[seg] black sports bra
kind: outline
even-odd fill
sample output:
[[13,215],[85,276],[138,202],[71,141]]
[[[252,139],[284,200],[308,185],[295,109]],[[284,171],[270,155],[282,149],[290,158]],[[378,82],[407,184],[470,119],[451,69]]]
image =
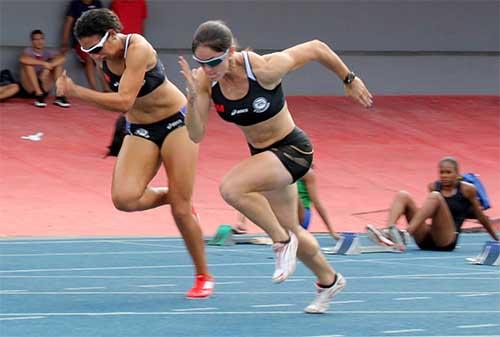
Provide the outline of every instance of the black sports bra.
[[269,119],[279,113],[282,109],[285,103],[285,99],[281,83],[271,90],[263,88],[258,82],[252,70],[247,51],[242,52],[244,59],[245,69],[249,84],[249,88],[247,93],[243,98],[236,100],[227,99],[222,93],[220,86],[218,82],[213,82],[211,96],[218,114],[225,120],[243,126],[254,125]]
[[[167,79],[164,67],[162,63],[157,56],[157,61],[155,65],[152,69],[145,72],[143,84],[138,94],[138,98],[144,96],[152,92],[158,87]],[[102,65],[104,76],[106,81],[109,85],[111,90],[115,92],[118,92],[121,75],[117,75],[111,72],[105,60],[103,60]],[[129,34],[126,39],[124,58],[126,58],[128,48],[130,39],[133,34]]]

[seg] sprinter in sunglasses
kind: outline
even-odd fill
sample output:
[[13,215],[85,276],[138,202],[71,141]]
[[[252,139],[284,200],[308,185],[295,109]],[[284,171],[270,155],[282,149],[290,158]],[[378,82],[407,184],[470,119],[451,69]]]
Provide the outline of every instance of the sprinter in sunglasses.
[[[214,282],[208,271],[204,250],[204,243],[201,230],[192,206],[192,198],[198,151],[198,146],[190,140],[184,122],[186,99],[182,92],[167,79],[164,67],[155,50],[143,36],[136,34],[125,35],[120,33],[121,24],[117,16],[109,9],[94,9],[86,12],[77,20],[74,31],[83,52],[87,53],[100,65],[113,92],[102,93],[74,84],[67,74],[63,75],[57,83],[58,88],[68,95],[76,97],[106,109],[125,113],[127,132],[114,169],[112,185],[112,200],[117,209],[128,212],[145,210],[170,204],[173,217],[194,263],[196,271],[195,284],[187,293],[187,298],[201,298],[210,296],[213,292]],[[154,187],[148,186],[163,162],[168,179],[168,187]]]
[[251,156],[238,164],[226,174],[219,188],[224,200],[261,228],[272,238],[275,255],[275,270],[271,280],[282,283],[295,271],[296,254],[317,277],[317,295],[313,302],[304,309],[308,313],[325,313],[335,295],[345,287],[345,279],[333,270],[319,249],[319,244],[313,236],[300,226],[297,214],[298,196],[294,183],[308,172],[313,160],[313,147],[307,135],[295,125],[287,106],[281,83],[284,76],[312,61],[318,61],[344,81],[346,94],[365,107],[372,106],[372,97],[359,77],[355,76],[334,52],[325,44],[317,40],[306,42],[283,51],[262,56],[250,51],[237,52],[231,30],[222,21],[207,21],[199,26],[194,35],[192,43],[193,58],[200,66],[193,70],[182,56],[179,61],[188,88],[188,110],[186,121],[191,140],[200,143],[204,137],[211,100],[221,118],[237,125],[243,133],[249,146]]

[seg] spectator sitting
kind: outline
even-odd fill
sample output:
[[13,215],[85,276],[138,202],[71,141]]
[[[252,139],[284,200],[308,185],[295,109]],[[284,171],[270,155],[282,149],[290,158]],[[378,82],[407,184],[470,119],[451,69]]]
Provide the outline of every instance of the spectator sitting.
[[[20,74],[22,87],[30,96],[34,95],[35,99],[34,105],[38,107],[46,107],[45,99],[58,77],[62,74],[65,57],[54,51],[45,49],[45,43],[44,34],[41,30],[37,29],[31,32],[31,47],[25,48],[19,60],[21,64]],[[56,97],[53,104],[66,108],[71,105],[64,96],[60,95],[56,92]]]

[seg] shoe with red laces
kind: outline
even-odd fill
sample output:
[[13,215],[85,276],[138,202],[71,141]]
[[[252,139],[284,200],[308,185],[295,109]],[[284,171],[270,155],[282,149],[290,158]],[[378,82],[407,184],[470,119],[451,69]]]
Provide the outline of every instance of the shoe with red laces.
[[188,299],[193,299],[206,298],[212,295],[214,290],[215,283],[213,278],[211,275],[203,274],[197,274],[195,280],[194,286],[185,294]]

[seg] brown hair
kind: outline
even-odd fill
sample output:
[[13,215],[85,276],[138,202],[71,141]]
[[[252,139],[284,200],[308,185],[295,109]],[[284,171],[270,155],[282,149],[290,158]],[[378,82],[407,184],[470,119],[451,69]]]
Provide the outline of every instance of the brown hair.
[[192,52],[194,53],[199,46],[205,46],[210,48],[215,51],[219,52],[223,52],[232,46],[236,46],[236,42],[230,29],[223,21],[217,20],[211,20],[203,23],[198,27],[194,34],[192,44]]

